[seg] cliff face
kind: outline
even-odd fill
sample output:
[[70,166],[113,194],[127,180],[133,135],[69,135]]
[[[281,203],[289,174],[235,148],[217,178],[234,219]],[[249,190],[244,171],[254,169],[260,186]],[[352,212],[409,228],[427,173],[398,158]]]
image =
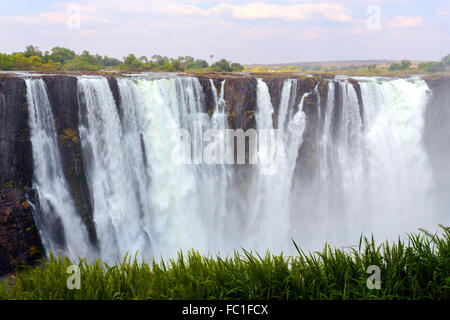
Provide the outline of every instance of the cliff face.
[[33,263],[42,256],[42,246],[32,213],[32,205],[38,202],[32,189],[33,161],[28,122],[28,115],[25,83],[23,79],[8,77],[0,78],[0,274],[11,272],[14,267],[14,260],[29,264]]
[[[256,109],[256,79],[243,77],[229,77],[225,78],[216,78],[212,80],[219,96],[222,81],[225,80],[224,94],[229,116],[229,124],[231,128],[241,128],[245,130],[256,127],[255,118],[252,115]],[[211,86],[210,78],[199,76],[199,81],[203,88],[205,95],[205,111],[211,114],[213,110],[214,104],[213,92]]]
[[[245,130],[252,128],[256,128],[256,121],[254,116],[257,109],[257,79],[253,77],[217,77],[212,80],[218,94],[220,94],[221,83],[225,80],[224,95],[229,115],[229,127],[235,129],[239,128]],[[326,101],[326,92],[327,94],[326,82],[316,77],[305,77],[288,77],[291,79],[297,79],[298,85],[294,106],[298,106],[303,95],[313,91],[319,82],[321,100]],[[276,128],[277,120],[277,115],[284,83],[287,77],[283,76],[264,76],[261,77],[268,86],[272,104],[275,112],[274,117],[274,125]],[[208,76],[199,76],[198,78],[203,88],[205,95],[205,112],[211,113],[213,111],[214,103],[210,79]],[[317,100],[312,96],[305,101],[303,110],[308,117],[313,117],[317,110]]]

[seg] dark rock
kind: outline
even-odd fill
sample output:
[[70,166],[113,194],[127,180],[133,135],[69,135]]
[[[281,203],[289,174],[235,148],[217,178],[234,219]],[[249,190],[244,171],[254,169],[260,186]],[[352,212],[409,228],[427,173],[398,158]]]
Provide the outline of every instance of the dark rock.
[[32,208],[30,204],[37,203],[32,189],[33,163],[32,148],[29,135],[28,116],[25,81],[19,78],[11,77],[0,78],[1,87],[0,96],[0,274],[4,274],[12,271],[16,261],[32,264],[42,257],[43,251],[37,228],[33,219]]
[[[256,110],[256,88],[257,84],[256,79],[245,77],[226,77],[228,78],[213,78],[218,94],[220,94],[220,84],[225,79],[224,98],[229,116],[229,124],[231,129],[242,128],[244,131],[250,128],[255,128],[256,122],[255,123],[254,113]],[[212,109],[213,103],[213,95],[210,82],[209,77],[197,76],[202,86],[205,93],[205,105],[206,111]]]
[[357,95],[359,108],[360,114],[360,116],[363,122],[363,129],[364,127],[364,107],[362,98],[361,89],[359,82],[357,80],[350,78],[349,81],[353,86]]
[[[210,79],[202,77],[199,77],[198,79],[203,89],[204,93],[205,101],[204,108],[203,112],[208,113],[210,116],[214,110],[214,95]],[[213,82],[216,89],[217,94],[220,95],[220,89],[221,83],[224,79],[213,79]]]
[[121,103],[119,90],[118,86],[117,79],[112,77],[108,77],[110,78],[107,78],[109,86],[113,96],[118,112],[120,119],[123,119],[123,111],[121,107],[122,105]]

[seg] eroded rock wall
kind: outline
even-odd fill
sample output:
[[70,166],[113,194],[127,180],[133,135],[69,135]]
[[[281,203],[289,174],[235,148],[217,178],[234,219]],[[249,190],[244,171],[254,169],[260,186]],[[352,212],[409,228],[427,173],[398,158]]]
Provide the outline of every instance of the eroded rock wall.
[[26,98],[26,88],[24,79],[12,77],[1,77],[0,82],[0,275],[14,270],[14,261],[23,262],[29,264],[35,263],[42,255],[43,250],[38,231],[33,218],[32,209],[32,204],[37,204],[37,200],[32,188],[33,160],[28,122],[28,110]]

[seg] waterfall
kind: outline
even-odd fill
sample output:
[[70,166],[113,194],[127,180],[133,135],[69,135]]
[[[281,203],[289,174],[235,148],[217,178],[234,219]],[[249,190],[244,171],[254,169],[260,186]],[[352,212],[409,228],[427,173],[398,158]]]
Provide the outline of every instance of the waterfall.
[[[421,227],[435,228],[428,196],[431,180],[431,174],[422,140],[424,117],[428,87],[423,80],[385,79],[362,78],[358,80],[361,90],[362,106],[358,102],[358,98],[352,83],[342,79],[329,82],[326,106],[319,143],[319,169],[320,183],[310,200],[306,200],[305,208],[311,215],[304,234],[305,246],[317,247],[319,241],[314,234],[327,234],[331,243],[349,244],[361,234],[374,234],[383,239],[392,239],[400,233],[413,232]],[[340,102],[335,100],[335,89],[339,90]]]
[[27,97],[29,112],[29,122],[34,164],[33,186],[37,192],[39,200],[39,207],[34,206],[36,211],[35,217],[44,247],[47,252],[51,251],[56,254],[64,254],[71,258],[90,257],[91,251],[88,241],[87,233],[76,211],[63,170],[57,142],[57,136],[53,116],[44,81],[40,79],[26,79]]
[[147,224],[142,223],[149,213],[146,204],[148,194],[147,190],[142,191],[146,184],[145,172],[139,171],[143,166],[143,157],[138,153],[141,149],[140,141],[136,136],[133,120],[132,110],[127,109],[124,113],[124,119],[122,127],[112,93],[105,78],[95,78],[79,77],[78,82],[78,91],[80,106],[80,125],[79,129],[84,162],[86,167],[87,178],[92,198],[94,222],[97,230],[103,259],[107,261],[116,261],[125,255],[127,251],[134,253],[138,250],[145,255],[149,251],[150,243],[150,233]]
[[[127,252],[139,251],[142,257],[157,256],[175,256],[178,250],[196,248],[204,252],[211,248],[220,248],[223,236],[224,217],[226,213],[226,199],[227,183],[230,170],[222,166],[193,165],[177,164],[173,161],[173,151],[179,142],[177,135],[179,129],[186,129],[193,138],[197,129],[211,129],[222,130],[227,128],[222,86],[220,96],[215,99],[216,108],[211,118],[204,111],[203,90],[197,78],[180,78],[153,80],[118,79],[121,114],[117,110],[111,90],[105,78],[80,77],[78,83],[80,105],[80,133],[85,162],[89,164],[86,169],[94,208],[94,218],[99,236],[103,259],[116,261]],[[197,154],[202,161],[203,153]],[[215,236],[216,241],[207,241]]]
[[205,249],[205,235],[202,221],[200,215],[201,210],[196,181],[196,167],[191,165],[174,164],[171,157],[172,151],[178,143],[176,135],[178,129],[185,128],[193,135],[194,129],[192,122],[199,121],[204,118],[201,112],[202,106],[202,101],[197,99],[199,92],[198,81],[191,79],[184,79],[139,80],[134,84],[137,88],[139,100],[143,112],[140,116],[145,119],[144,138],[150,166],[149,173],[151,180],[149,192],[151,196],[152,214],[151,225],[152,233],[155,240],[154,251],[158,255],[175,255],[180,248],[186,249],[195,247],[201,250]]
[[[424,81],[419,79],[396,79],[358,78],[357,83],[343,78],[328,80],[326,98],[320,101],[319,82],[308,92],[304,92],[298,79],[286,79],[282,84],[278,107],[272,104],[273,93],[263,79],[256,80],[255,127],[258,145],[256,164],[234,165],[225,163],[227,147],[225,143],[230,117],[225,96],[228,80],[219,82],[209,81],[212,99],[208,100],[198,79],[193,77],[178,77],[158,79],[140,77],[116,78],[118,92],[114,95],[107,78],[82,76],[78,78],[79,128],[83,164],[90,192],[95,226],[99,241],[100,257],[106,262],[117,262],[128,252],[146,259],[175,256],[179,250],[195,249],[205,254],[212,253],[228,254],[241,247],[263,251],[294,253],[291,237],[305,249],[320,249],[324,242],[340,245],[353,245],[361,233],[374,233],[379,239],[391,239],[398,234],[415,231],[419,227],[436,227],[428,196],[433,182],[423,142],[424,113],[429,89]],[[89,245],[86,229],[76,211],[63,171],[57,143],[57,136],[44,81],[27,79],[27,92],[35,170],[34,182],[40,201],[40,211],[36,215],[46,249],[66,253],[72,257],[96,255]],[[180,143],[188,141],[186,162],[177,162]],[[306,167],[314,172],[303,174]]]
[[[297,80],[289,79],[284,81],[282,90],[276,127],[278,130],[275,135],[277,140],[271,140],[266,136],[260,133],[267,131],[268,135],[275,129],[272,116],[274,112],[268,87],[262,79],[257,80],[257,102],[256,123],[260,139],[268,139],[276,142],[276,146],[270,144],[269,148],[276,147],[276,155],[271,156],[270,160],[276,163],[276,170],[269,175],[261,175],[262,171],[259,167],[253,173],[253,193],[255,198],[249,205],[254,207],[252,220],[250,226],[255,226],[253,232],[257,231],[257,235],[252,243],[252,248],[258,248],[262,250],[267,246],[278,252],[285,250],[290,240],[289,231],[292,227],[290,222],[291,208],[291,187],[300,146],[303,141],[303,135],[306,123],[306,118],[302,108],[305,97],[311,93],[304,94],[296,112],[294,106],[297,89]],[[264,237],[264,244],[260,242]]]
[[[220,160],[214,165],[207,169],[208,174],[213,184],[214,195],[214,205],[212,215],[214,221],[210,222],[210,226],[215,230],[216,238],[221,240],[217,243],[216,250],[222,248],[227,247],[231,249],[227,244],[225,240],[225,233],[227,229],[227,221],[229,221],[226,214],[229,214],[228,202],[229,196],[229,184],[231,187],[233,180],[233,171],[231,166],[225,165],[226,161],[225,160],[227,150],[226,147],[220,155],[216,155]],[[226,131],[228,128],[228,115],[226,109],[226,103],[224,99],[224,91],[226,79],[222,81],[220,87],[220,95],[217,94],[217,90],[212,79],[210,81],[214,99],[214,110],[211,119],[211,123],[210,127],[215,134],[214,137],[220,143],[226,143]]]
[[382,233],[387,229],[386,236],[391,236],[399,229],[413,230],[419,227],[428,228],[436,228],[429,222],[434,222],[433,211],[428,199],[431,182],[431,171],[423,143],[424,111],[428,99],[427,92],[429,88],[423,80],[413,80],[397,79],[389,81],[378,81],[374,79],[366,79],[360,83],[365,110],[365,124],[364,141],[367,160],[367,177],[368,185],[364,192],[371,196],[366,198],[370,202],[365,204],[371,209],[367,218],[369,225]]

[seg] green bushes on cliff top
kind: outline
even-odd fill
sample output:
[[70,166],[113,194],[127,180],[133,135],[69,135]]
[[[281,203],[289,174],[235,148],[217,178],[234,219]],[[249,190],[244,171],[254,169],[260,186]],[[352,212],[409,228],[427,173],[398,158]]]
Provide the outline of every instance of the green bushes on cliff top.
[[76,54],[75,51],[61,47],[55,47],[49,51],[42,52],[35,46],[29,45],[24,52],[16,52],[8,55],[0,53],[0,70],[18,70],[22,71],[26,70],[39,71],[98,71],[103,70],[140,71],[165,72],[195,71],[196,72],[202,71],[231,72],[241,72],[244,68],[238,63],[232,63],[224,59],[217,62],[210,66],[207,61],[187,56],[181,56],[175,59],[159,55],[153,55],[151,59],[144,56],[137,58],[134,54],[130,54],[121,60],[96,54],[90,54],[86,49],[80,54]]
[[[69,276],[67,269],[72,263],[68,259],[51,255],[41,266],[34,268],[27,266],[19,268],[10,285],[3,283],[0,298],[7,299],[251,299],[450,299],[450,228],[442,227],[443,231],[439,236],[423,231],[419,234],[409,236],[406,243],[399,240],[391,244],[376,245],[373,239],[361,238],[358,246],[348,250],[334,249],[328,246],[321,252],[307,254],[297,248],[298,255],[293,257],[271,255],[268,253],[263,256],[245,251],[232,257],[222,258],[205,257],[194,251],[189,252],[185,257],[181,252],[177,258],[165,262],[148,264],[128,257],[121,263],[112,267],[98,261],[90,265],[84,259],[78,263],[81,273],[81,289],[68,290],[66,283]],[[381,269],[381,289],[369,289],[367,285],[368,277],[367,268],[374,265]]]

